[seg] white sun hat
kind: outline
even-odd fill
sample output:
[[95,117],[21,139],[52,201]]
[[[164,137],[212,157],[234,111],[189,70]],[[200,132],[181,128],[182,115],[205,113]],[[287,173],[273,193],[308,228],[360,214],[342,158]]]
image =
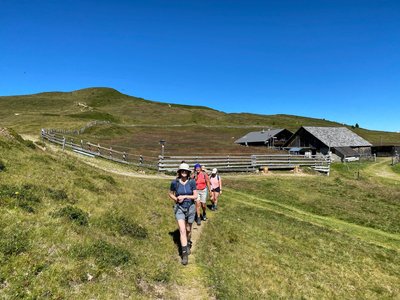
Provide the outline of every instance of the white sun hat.
[[181,163],[178,169],[178,171],[185,170],[189,172],[191,172],[191,170],[188,164],[184,163]]
[[217,168],[213,168],[212,170],[212,174],[216,174],[217,172]]

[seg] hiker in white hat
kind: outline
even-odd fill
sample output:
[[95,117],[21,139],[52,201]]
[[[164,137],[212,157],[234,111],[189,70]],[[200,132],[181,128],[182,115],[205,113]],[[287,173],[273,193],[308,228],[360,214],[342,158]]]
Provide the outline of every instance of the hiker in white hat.
[[182,250],[182,264],[185,265],[188,263],[188,256],[190,253],[191,243],[190,239],[192,226],[195,217],[196,211],[194,200],[197,199],[198,194],[196,188],[196,182],[190,178],[191,169],[187,163],[181,163],[177,171],[177,178],[171,182],[169,196],[174,202],[174,213],[177,221],[180,234],[180,239]]
[[210,178],[211,192],[211,197],[212,205],[211,210],[215,211],[216,210],[218,209],[218,199],[219,197],[222,193],[222,182],[221,178],[218,173],[218,171],[215,167],[212,171]]

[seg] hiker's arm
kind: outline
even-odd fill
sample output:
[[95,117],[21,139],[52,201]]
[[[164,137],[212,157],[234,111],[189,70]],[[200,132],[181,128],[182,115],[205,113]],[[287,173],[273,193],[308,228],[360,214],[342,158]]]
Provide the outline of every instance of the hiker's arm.
[[173,191],[169,191],[169,194],[168,194],[171,199],[175,201],[176,204],[178,200],[178,197],[175,196],[175,192]]
[[206,175],[206,182],[210,196],[211,198],[211,187],[210,180],[208,175]]

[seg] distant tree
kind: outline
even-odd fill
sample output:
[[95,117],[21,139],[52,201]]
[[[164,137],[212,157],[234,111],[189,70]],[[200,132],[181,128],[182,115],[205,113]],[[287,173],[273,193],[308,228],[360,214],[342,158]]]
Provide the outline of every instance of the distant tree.
[[359,124],[357,122],[355,125],[355,128],[359,128]]

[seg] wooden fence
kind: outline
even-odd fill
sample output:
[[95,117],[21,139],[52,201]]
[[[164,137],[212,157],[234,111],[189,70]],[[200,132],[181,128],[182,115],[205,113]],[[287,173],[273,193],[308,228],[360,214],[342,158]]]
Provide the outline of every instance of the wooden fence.
[[330,156],[318,155],[311,156],[299,155],[252,155],[248,156],[167,156],[169,157],[161,156],[159,158],[158,170],[161,172],[166,171],[171,172],[176,171],[180,163],[185,162],[192,166],[197,163],[204,165],[209,169],[217,168],[219,172],[253,172],[266,167],[269,169],[291,169],[304,166],[310,167],[317,171],[325,173],[329,176],[331,160]]
[[160,156],[158,158],[134,154],[115,150],[111,147],[106,147],[93,143],[80,140],[77,142],[72,138],[66,138],[62,135],[52,130],[48,130],[42,129],[41,134],[42,138],[56,144],[60,145],[64,149],[68,148],[77,153],[93,157],[100,157],[121,163],[156,169],[160,172],[174,172],[182,161],[184,161],[192,166],[197,163],[205,164],[209,169],[216,168],[221,172],[252,172],[266,167],[269,169],[292,169],[296,167],[310,167],[317,171],[325,173],[329,176],[331,160],[330,156],[318,155],[311,156],[301,155],[269,155],[207,156]]
[[92,157],[100,157],[121,163],[134,165],[141,166],[149,168],[157,169],[157,158],[134,154],[115,150],[111,147],[104,147],[99,144],[94,144],[90,142],[84,142],[82,139],[75,143],[75,140],[71,138],[68,139],[61,135],[53,131],[49,131],[42,129],[41,133],[41,137],[46,140],[53,143],[60,145],[64,149],[68,148],[77,153]]

